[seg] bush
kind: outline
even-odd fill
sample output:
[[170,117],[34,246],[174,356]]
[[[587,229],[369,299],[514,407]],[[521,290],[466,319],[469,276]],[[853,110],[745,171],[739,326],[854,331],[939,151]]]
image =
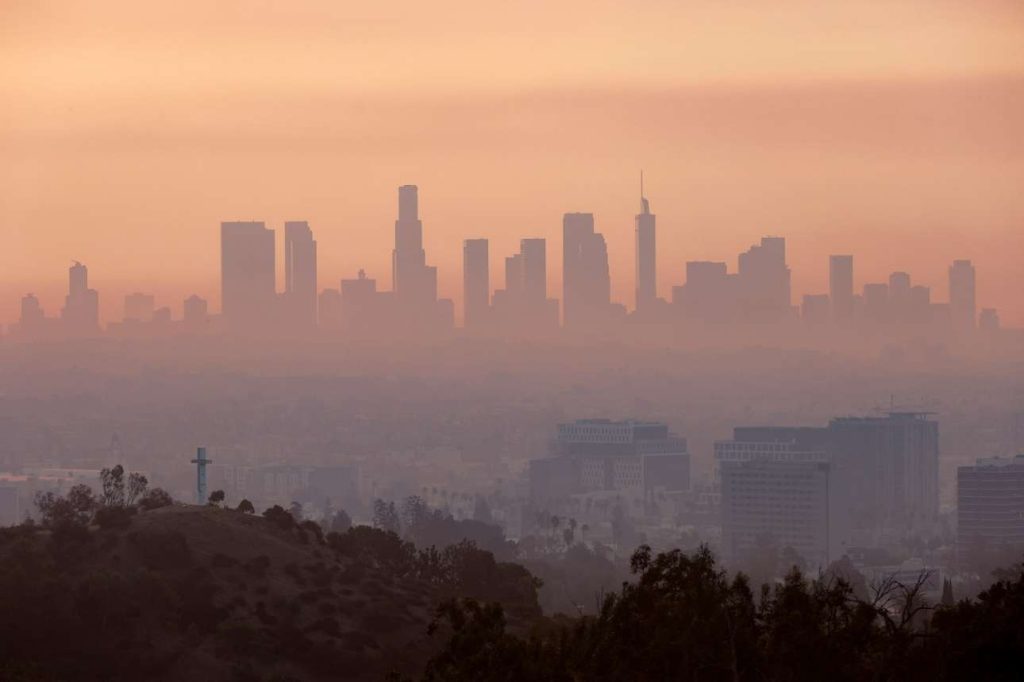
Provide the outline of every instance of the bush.
[[283,530],[290,530],[296,527],[296,523],[294,517],[285,510],[279,505],[274,505],[263,512],[262,516],[274,525]]
[[118,506],[105,506],[99,508],[96,512],[94,518],[95,523],[103,529],[120,529],[127,528],[130,524],[135,511],[134,508]]
[[173,498],[166,491],[161,488],[154,488],[145,493],[138,502],[138,506],[142,509],[147,511],[171,505],[174,503]]

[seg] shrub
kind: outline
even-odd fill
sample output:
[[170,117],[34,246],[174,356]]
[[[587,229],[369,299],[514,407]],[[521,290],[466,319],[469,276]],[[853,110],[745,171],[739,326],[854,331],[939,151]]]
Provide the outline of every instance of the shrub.
[[121,529],[129,526],[133,515],[134,509],[128,507],[118,506],[103,506],[96,511],[94,519],[95,523],[103,529]]

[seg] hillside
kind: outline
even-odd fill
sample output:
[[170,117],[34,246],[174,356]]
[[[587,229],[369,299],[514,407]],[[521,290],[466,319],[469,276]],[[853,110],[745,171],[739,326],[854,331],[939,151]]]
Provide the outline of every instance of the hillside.
[[173,505],[134,514],[126,527],[114,529],[72,524],[47,530],[21,526],[2,530],[0,549],[0,679],[39,679],[274,680],[381,679],[390,671],[414,676],[438,645],[426,634],[437,604],[448,596],[475,596],[503,601],[512,614],[539,615],[533,578],[520,567],[496,563],[490,554],[465,545],[438,551],[419,552],[393,534],[362,527],[324,538],[315,524],[297,524],[282,510],[264,517],[215,507]]

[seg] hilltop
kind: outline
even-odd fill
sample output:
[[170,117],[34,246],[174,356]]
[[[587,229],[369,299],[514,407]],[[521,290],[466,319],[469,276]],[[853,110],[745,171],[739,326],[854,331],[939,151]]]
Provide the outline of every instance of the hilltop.
[[316,523],[298,523],[278,507],[260,516],[212,506],[172,505],[133,514],[122,528],[69,523],[46,529],[23,525],[0,531],[0,607],[5,615],[0,624],[0,677],[7,679],[302,680],[381,679],[390,672],[414,676],[439,645],[427,633],[438,603],[453,595],[501,601],[513,616],[525,622],[538,615],[535,580],[521,567],[496,562],[491,554],[466,543],[441,550],[418,551],[394,534],[361,526],[325,538]]

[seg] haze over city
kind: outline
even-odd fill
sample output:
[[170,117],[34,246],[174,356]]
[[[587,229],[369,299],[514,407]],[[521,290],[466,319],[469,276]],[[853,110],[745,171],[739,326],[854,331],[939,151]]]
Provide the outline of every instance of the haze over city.
[[1024,229],[1024,10],[1018,2],[616,2],[197,2],[0,2],[0,680],[497,680],[1011,680],[1024,665],[1024,298],[1021,287]]
[[[489,9],[466,3],[387,3],[357,11],[330,3],[304,3],[296,8],[183,2],[160,10],[128,3],[52,4],[4,3],[0,47],[0,137],[5,247],[0,265],[0,320],[13,321],[19,296],[31,290],[46,301],[64,295],[60,272],[74,259],[90,264],[95,284],[115,299],[139,289],[175,303],[196,292],[218,307],[216,228],[221,220],[308,220],[318,234],[321,280],[353,276],[360,267],[383,281],[387,273],[394,186],[413,182],[422,188],[426,246],[439,270],[440,292],[459,301],[462,238],[488,237],[495,253],[511,252],[524,234],[556,241],[562,212],[591,211],[608,241],[614,300],[631,299],[631,230],[640,168],[659,217],[659,286],[682,284],[685,260],[728,260],[766,233],[787,237],[796,295],[822,291],[828,253],[856,253],[866,282],[903,269],[936,288],[954,258],[970,258],[980,270],[979,293],[1014,326],[1024,322],[1015,276],[1024,208],[1017,186],[1022,164],[1024,93],[1020,8],[1014,3],[902,3],[899,9],[856,3],[839,7],[797,2],[768,11],[746,6],[593,3]],[[116,319],[113,307],[103,306],[104,320]]]

